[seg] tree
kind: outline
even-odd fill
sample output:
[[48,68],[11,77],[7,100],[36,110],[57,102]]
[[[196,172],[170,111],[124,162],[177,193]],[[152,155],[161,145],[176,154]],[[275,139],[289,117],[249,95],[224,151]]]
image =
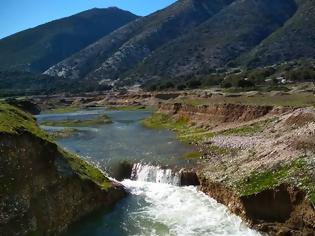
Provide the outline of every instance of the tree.
[[252,81],[243,79],[239,81],[238,82],[237,86],[243,88],[255,87],[255,85]]

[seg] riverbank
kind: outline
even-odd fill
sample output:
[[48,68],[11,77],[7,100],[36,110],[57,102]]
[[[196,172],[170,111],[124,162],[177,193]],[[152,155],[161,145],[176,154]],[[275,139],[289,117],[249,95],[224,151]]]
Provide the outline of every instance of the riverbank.
[[156,107],[157,112],[143,122],[144,126],[156,129],[166,129],[173,130],[180,141],[195,145],[198,149],[182,156],[185,159],[197,161],[195,171],[201,184],[200,189],[209,196],[226,205],[234,213],[239,215],[253,228],[274,235],[280,234],[297,235],[312,235],[314,231],[315,176],[314,171],[314,141],[315,127],[314,96],[309,93],[273,93],[263,94],[259,93],[225,94],[214,91],[188,91],[186,92],[145,93],[119,93],[104,95],[90,95],[82,97],[52,98],[37,98],[42,109],[57,109],[103,107],[125,107],[125,110],[140,110],[145,106],[151,106]]
[[291,235],[314,234],[315,216],[314,206],[315,202],[315,176],[314,169],[315,165],[314,156],[315,112],[313,108],[301,108],[228,104],[191,105],[176,103],[167,104],[163,103],[159,105],[157,112],[143,122],[146,127],[157,128],[166,128],[175,131],[180,140],[197,145],[200,155],[192,155],[200,160],[195,170],[201,182],[200,189],[211,197],[228,206],[231,211],[239,215],[254,228],[272,234],[290,233]]
[[0,103],[0,184],[1,188],[0,205],[0,235],[56,235],[66,230],[69,225],[98,209],[111,207],[127,194],[123,186],[108,179],[101,171],[84,161],[79,157],[63,150],[54,143],[49,136],[38,127],[34,118],[29,114],[7,104]]

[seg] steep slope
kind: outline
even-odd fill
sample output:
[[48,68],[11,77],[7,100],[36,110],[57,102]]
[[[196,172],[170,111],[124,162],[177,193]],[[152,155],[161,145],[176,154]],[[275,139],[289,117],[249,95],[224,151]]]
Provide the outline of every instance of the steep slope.
[[123,27],[69,58],[46,71],[46,74],[74,79],[83,78],[83,77],[102,80],[105,79],[115,79],[123,72],[130,69],[162,45],[179,36],[189,32],[194,28],[218,12],[233,0],[215,0],[211,1],[205,0],[180,0],[165,9],[133,22]]
[[201,74],[206,74],[212,69],[225,66],[232,60],[251,49],[280,27],[294,14],[296,7],[294,0],[281,1],[267,0],[237,0],[204,23],[198,27],[192,32],[167,44],[155,52],[136,68],[126,74],[130,77],[141,80],[145,78],[172,77]]
[[73,222],[97,209],[111,206],[126,195],[124,188],[108,179],[98,170],[77,157],[60,149],[56,144],[52,143],[46,135],[36,125],[35,119],[31,115],[6,104],[0,103],[0,202],[0,235],[57,235]]
[[299,6],[298,10],[296,13],[291,19],[287,21],[283,27],[274,33],[255,48],[248,54],[238,59],[238,63],[248,65],[251,67],[266,65],[273,65],[271,64],[302,58],[315,58],[315,1],[311,0],[298,0]]
[[51,66],[80,50],[116,29],[138,17],[129,12],[121,10],[117,8],[108,8],[106,9],[93,9],[65,18],[47,23],[18,33],[0,40],[0,70],[24,70],[36,72],[43,72]]

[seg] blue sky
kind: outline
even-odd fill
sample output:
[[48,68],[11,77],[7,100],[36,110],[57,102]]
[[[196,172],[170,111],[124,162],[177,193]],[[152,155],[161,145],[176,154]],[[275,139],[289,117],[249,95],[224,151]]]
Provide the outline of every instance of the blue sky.
[[177,0],[0,0],[0,38],[7,36],[22,30],[60,18],[74,14],[94,7],[103,8],[111,6],[115,6],[132,12],[139,15],[146,15],[165,7],[176,1]]

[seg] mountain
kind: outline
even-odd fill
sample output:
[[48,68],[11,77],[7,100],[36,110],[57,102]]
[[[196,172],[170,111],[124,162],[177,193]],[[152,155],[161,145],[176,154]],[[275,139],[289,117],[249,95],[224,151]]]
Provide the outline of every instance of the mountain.
[[129,12],[112,7],[105,9],[92,9],[75,15],[50,22],[15,34],[0,40],[0,70],[22,70],[36,72],[43,72],[51,66],[66,58],[125,24],[137,18],[137,16]]
[[253,67],[266,65],[293,60],[300,58],[315,58],[315,2],[312,0],[298,0],[299,8],[292,18],[287,21],[282,28],[270,35],[268,38],[263,41],[249,53],[239,58],[237,62]]
[[186,78],[208,74],[217,69],[239,66],[252,67],[277,63],[304,58],[315,58],[315,21],[314,12],[315,2],[311,0],[221,0],[179,0],[166,8],[150,15],[136,20],[118,29],[47,70],[44,74],[70,79],[79,79],[89,81],[98,81],[104,84],[119,80],[116,84],[133,84],[137,82],[142,83],[149,80],[157,80],[167,78]]
[[106,36],[78,53],[59,63],[45,72],[46,74],[75,79],[84,77],[101,80],[111,79],[110,80],[116,79],[124,72],[135,66],[157,49],[166,43],[182,35],[187,34],[196,27],[217,13],[229,4],[232,0],[180,0],[167,8],[143,18],[136,20]]
[[224,67],[232,60],[253,48],[272,33],[278,29],[294,14],[296,7],[294,0],[277,1],[271,0],[237,0],[225,8],[188,34],[181,37],[168,43],[153,53],[142,63],[128,73],[128,76],[140,80],[154,78],[189,76],[199,74],[207,74],[219,67]]

